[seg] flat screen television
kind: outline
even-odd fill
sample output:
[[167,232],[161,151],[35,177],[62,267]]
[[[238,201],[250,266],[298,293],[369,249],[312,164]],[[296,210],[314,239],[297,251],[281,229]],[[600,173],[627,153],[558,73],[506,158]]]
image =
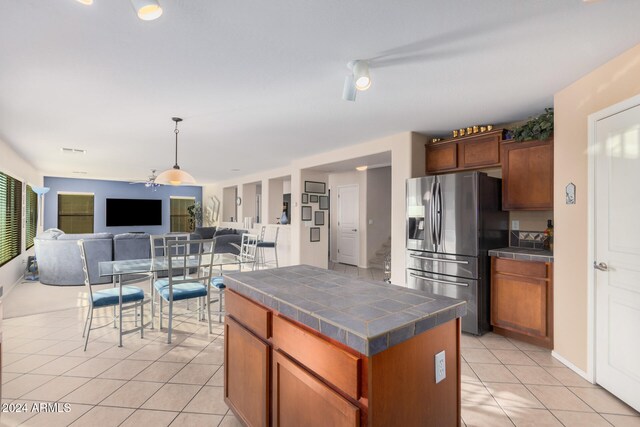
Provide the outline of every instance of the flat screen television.
[[120,199],[106,198],[106,227],[127,226],[158,226],[162,225],[162,200],[154,199]]

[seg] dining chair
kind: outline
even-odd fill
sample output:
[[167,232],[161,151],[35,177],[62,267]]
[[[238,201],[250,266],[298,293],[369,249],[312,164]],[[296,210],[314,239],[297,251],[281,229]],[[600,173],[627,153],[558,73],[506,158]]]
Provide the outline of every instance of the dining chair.
[[[151,260],[154,264],[158,257],[163,257],[168,254],[167,247],[167,242],[174,241],[181,242],[190,241],[190,234],[186,233],[169,233],[171,234],[150,235]],[[151,321],[150,328],[154,329],[155,310],[156,306],[155,291],[156,287],[160,284],[164,286],[168,286],[168,279],[165,273],[159,273],[158,271],[154,271],[150,286],[151,312]],[[181,246],[176,246],[176,251],[181,250],[191,250],[190,246]]]
[[[267,263],[265,257],[265,248],[274,250],[275,265],[277,269],[279,266],[278,262],[277,245],[278,235],[279,231],[279,227],[275,226],[262,226],[261,230],[260,237],[257,244],[258,251],[257,256],[257,264],[265,269],[267,267]],[[275,233],[272,240],[265,240],[265,235],[267,230],[275,228]]]
[[[135,309],[135,323],[137,327],[137,309],[140,308],[141,323],[140,330],[142,339],[144,336],[144,291],[140,288],[136,286],[125,286],[115,287],[94,292],[90,283],[87,263],[87,249],[91,250],[91,246],[96,242],[92,240],[85,241],[80,239],[77,243],[79,246],[84,276],[84,283],[88,290],[89,302],[89,307],[83,329],[83,338],[85,338],[84,351],[86,351],[91,330],[109,326],[110,322],[98,327],[92,328],[94,309],[106,307],[117,307],[120,303],[120,288],[122,293],[122,304],[121,312],[116,314],[121,317],[124,310]],[[119,333],[121,338],[123,333],[122,328],[122,321],[120,325]]]
[[215,246],[215,238],[206,240],[190,240],[186,242],[179,240],[171,240],[167,241],[165,258],[168,262],[168,278],[164,279],[158,279],[154,284],[154,289],[159,301],[159,326],[162,331],[163,309],[163,301],[168,304],[168,334],[167,343],[171,343],[173,320],[174,302],[192,299],[196,299],[200,302],[196,311],[199,319],[202,312],[206,307],[209,332],[212,333],[210,302],[210,285],[212,270],[213,257]]
[[[238,257],[239,257],[239,270],[241,271],[245,265],[250,264],[252,270],[255,270],[256,259],[258,239],[258,235],[245,233],[241,237],[241,244]],[[217,295],[217,298],[210,302],[218,302],[218,312],[213,314],[218,314],[218,322],[221,323],[224,312],[223,307],[223,301],[224,291],[226,288],[224,281],[224,277],[222,273],[222,265],[218,275],[212,277],[210,283],[213,290]]]

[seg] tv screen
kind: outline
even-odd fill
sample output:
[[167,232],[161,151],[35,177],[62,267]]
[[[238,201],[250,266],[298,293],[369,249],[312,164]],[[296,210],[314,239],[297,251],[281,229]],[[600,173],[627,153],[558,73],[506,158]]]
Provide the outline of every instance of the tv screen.
[[162,225],[162,200],[152,199],[108,199],[106,201],[106,227],[127,226],[158,226]]

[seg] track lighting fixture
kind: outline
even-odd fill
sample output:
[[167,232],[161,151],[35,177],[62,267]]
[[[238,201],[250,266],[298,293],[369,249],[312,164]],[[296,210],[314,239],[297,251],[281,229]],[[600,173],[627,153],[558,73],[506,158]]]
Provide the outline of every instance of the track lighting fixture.
[[[158,18],[162,15],[163,11],[158,1],[156,0],[130,0],[133,7],[139,19],[147,21],[154,20]],[[94,0],[75,0],[80,3],[86,5],[92,5]]]
[[145,21],[154,20],[158,18],[162,15],[163,11],[157,0],[131,0],[132,5],[137,14],[140,19]]
[[371,85],[371,80],[369,72],[369,62],[362,60],[356,60],[348,63],[347,68],[352,72],[346,76],[343,91],[343,99],[347,101],[355,101],[357,91],[363,91],[369,89]]

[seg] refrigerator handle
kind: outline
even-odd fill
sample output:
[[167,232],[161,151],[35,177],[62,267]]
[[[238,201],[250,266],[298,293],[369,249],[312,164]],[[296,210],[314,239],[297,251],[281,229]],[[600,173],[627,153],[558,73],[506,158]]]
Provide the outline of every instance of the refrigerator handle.
[[429,230],[433,244],[437,246],[436,236],[435,229],[435,214],[436,182],[435,178],[431,185],[431,196],[429,200]]
[[436,190],[437,196],[437,216],[438,220],[437,225],[437,244],[441,246],[442,228],[442,219],[443,215],[442,208],[443,210],[441,185],[438,181]]

